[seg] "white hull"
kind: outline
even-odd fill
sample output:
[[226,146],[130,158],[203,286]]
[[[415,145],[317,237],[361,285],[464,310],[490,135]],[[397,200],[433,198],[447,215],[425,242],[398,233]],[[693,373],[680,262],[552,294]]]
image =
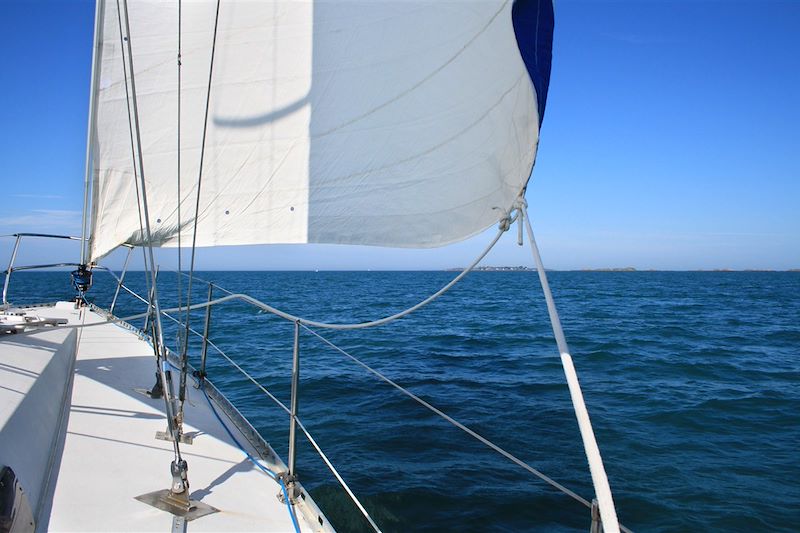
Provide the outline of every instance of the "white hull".
[[[163,400],[151,399],[135,389],[150,389],[155,379],[155,361],[152,348],[134,329],[113,323],[83,328],[44,328],[33,333],[0,336],[0,463],[12,467],[24,490],[39,531],[168,531],[173,529],[173,515],[135,500],[136,496],[170,487],[169,465],[173,458],[172,443],[156,438],[156,433],[167,429]],[[282,491],[279,484],[256,467],[244,450],[274,473],[287,470],[276,454],[211,385],[209,397],[190,380],[185,411],[185,432],[194,435],[193,444],[181,446],[188,464],[191,497],[220,511],[188,522],[189,531],[294,531],[288,507],[275,496]],[[44,318],[68,318],[70,324],[102,322],[107,319],[89,308],[75,309],[73,304],[60,303],[55,306],[27,309]],[[306,493],[294,507],[301,531],[332,531],[326,519]]]

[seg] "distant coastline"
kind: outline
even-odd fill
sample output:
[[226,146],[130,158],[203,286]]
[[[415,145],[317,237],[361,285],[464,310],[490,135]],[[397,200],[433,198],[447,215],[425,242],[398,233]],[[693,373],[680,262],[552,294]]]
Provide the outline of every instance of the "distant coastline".
[[[769,269],[731,269],[727,268],[672,270],[668,269],[644,269],[640,270],[633,267],[606,267],[604,268],[592,268],[570,269],[558,270],[560,269],[545,269],[549,271],[578,272],[686,272],[800,272],[800,268],[796,268],[783,270]],[[480,266],[473,269],[473,271],[480,272],[505,272],[528,271],[535,271],[535,268],[524,266]],[[446,271],[463,271],[463,266],[444,269]]]
[[[780,273],[785,272],[800,273],[800,268],[782,269],[730,269],[726,268],[706,269],[638,269],[631,267],[609,268],[555,269],[547,268],[547,272],[723,272]],[[401,269],[375,269],[365,268],[343,269],[258,269],[260,270],[231,268],[225,269],[218,269],[210,268],[196,269],[196,272],[397,272],[434,271],[457,272],[463,271],[463,267],[442,268]],[[480,266],[473,270],[479,272],[535,272],[535,268],[524,266]],[[74,267],[55,267],[42,269],[38,271],[27,271],[15,272],[15,276],[51,272],[70,272]],[[143,272],[142,268],[132,268],[127,272]]]
[[[531,271],[536,270],[530,267],[524,266],[478,266],[473,269],[473,271],[477,272],[514,271]],[[465,268],[462,267],[446,268],[445,271],[461,271]]]

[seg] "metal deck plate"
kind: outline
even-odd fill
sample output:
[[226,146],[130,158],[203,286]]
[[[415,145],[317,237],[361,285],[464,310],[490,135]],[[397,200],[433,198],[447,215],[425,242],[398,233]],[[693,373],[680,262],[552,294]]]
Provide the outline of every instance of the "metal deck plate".
[[219,512],[219,510],[211,506],[196,500],[188,500],[175,496],[168,488],[134,497],[135,499],[144,503],[182,518],[188,522],[207,515]]

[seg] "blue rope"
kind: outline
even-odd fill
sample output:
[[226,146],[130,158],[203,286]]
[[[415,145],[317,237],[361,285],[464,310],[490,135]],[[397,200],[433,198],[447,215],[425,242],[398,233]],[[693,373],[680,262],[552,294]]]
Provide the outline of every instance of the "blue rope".
[[294,510],[291,505],[287,490],[283,479],[279,479],[279,481],[284,497],[294,528],[296,533],[300,533],[300,528],[295,515]]
[[296,533],[300,533],[300,527],[291,504],[285,484],[282,478],[280,478],[274,473],[265,467],[252,456],[239,442],[224,422],[214,407],[210,398],[206,392],[202,383],[200,389],[204,395],[212,412],[232,440],[237,446],[257,468],[279,483],[285,499],[286,505]]

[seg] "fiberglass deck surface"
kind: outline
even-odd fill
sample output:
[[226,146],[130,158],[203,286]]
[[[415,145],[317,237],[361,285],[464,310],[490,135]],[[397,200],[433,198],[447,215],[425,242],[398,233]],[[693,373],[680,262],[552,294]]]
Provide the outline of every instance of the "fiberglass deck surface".
[[[132,332],[118,325],[106,324],[79,330],[73,387],[66,431],[53,497],[48,529],[52,531],[172,531],[173,516],[135,500],[138,495],[169,487],[171,480],[169,466],[173,458],[172,443],[154,438],[157,431],[166,430],[163,400],[154,400],[134,390],[138,388],[150,389],[154,382],[155,364],[151,347]],[[213,412],[205,395],[189,382],[186,407],[186,433],[196,432],[193,445],[182,445],[183,457],[187,460],[191,497],[216,508],[220,512],[188,522],[188,531],[294,531],[287,507],[276,498],[281,486],[256,468],[230,437]],[[50,308],[52,313],[68,315],[73,323],[81,318],[78,312]],[[243,446],[253,453],[244,438],[227,419],[228,426]],[[306,522],[302,512],[296,512],[303,531],[319,530]],[[94,312],[85,310],[87,323],[104,320]]]

